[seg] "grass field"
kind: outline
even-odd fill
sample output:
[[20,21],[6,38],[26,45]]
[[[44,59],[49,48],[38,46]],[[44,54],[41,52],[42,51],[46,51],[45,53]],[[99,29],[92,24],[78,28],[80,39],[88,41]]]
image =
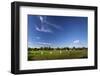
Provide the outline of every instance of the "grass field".
[[48,50],[50,51],[44,50],[38,50],[40,51],[33,50],[29,50],[28,53],[28,59],[29,61],[36,60],[49,60],[62,59],[74,59],[87,58],[88,57],[88,53],[87,49],[83,49],[81,50]]

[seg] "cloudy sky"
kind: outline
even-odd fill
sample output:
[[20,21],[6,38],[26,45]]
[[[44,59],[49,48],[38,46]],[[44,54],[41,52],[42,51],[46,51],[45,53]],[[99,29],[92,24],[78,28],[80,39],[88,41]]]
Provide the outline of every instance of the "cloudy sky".
[[82,17],[66,16],[46,16],[40,15],[42,16],[36,15],[28,15],[28,47],[44,47],[48,46],[55,47],[87,47],[88,43],[88,37],[87,39],[88,35],[87,35],[88,33],[88,24],[87,26],[88,18],[86,17]]

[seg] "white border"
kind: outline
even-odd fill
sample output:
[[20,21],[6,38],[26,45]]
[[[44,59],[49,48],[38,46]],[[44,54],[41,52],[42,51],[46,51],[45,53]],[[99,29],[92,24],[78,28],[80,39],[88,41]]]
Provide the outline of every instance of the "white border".
[[[74,9],[64,9],[58,8],[60,9],[55,8],[51,8],[35,7],[31,7],[21,6],[20,9],[20,70],[38,69],[54,68],[68,67],[72,67],[87,66],[93,66],[94,64],[94,11],[90,10],[82,10],[80,9],[81,10],[76,9],[78,10]],[[71,59],[59,60],[55,60],[39,61],[27,61],[27,14],[40,15],[56,15],[60,16],[58,15],[63,16],[84,16],[86,17],[87,15],[88,19],[88,58],[86,59]]]

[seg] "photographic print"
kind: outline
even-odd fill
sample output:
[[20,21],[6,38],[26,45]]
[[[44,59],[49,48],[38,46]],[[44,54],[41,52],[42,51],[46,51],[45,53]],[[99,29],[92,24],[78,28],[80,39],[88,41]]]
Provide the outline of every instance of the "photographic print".
[[97,7],[95,6],[91,6],[71,5],[56,4],[42,3],[22,2],[16,2],[16,1],[11,3],[11,73],[16,74],[36,73],[51,72],[65,71],[82,70],[93,69],[97,69],[97,21]]
[[88,19],[87,17],[83,17],[67,16],[51,16],[35,15],[28,15],[28,61],[37,60],[47,60],[64,59],[79,59],[88,58],[88,39],[87,35],[88,29]]

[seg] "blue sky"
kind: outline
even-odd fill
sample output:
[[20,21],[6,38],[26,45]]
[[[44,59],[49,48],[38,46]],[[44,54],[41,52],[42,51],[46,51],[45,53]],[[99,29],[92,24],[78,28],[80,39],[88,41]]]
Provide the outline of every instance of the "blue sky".
[[34,47],[32,48],[37,47],[37,48],[40,47],[49,47],[47,46],[54,47],[87,47],[88,43],[88,18],[86,17],[65,16],[51,16],[35,15],[28,15],[28,47]]

